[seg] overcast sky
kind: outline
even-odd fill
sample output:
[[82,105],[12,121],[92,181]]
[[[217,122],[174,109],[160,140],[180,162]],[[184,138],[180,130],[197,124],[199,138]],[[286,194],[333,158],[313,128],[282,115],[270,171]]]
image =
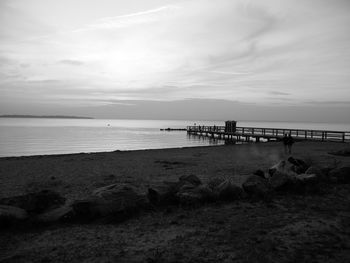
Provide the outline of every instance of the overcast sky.
[[226,119],[322,121],[350,122],[350,0],[266,0],[262,1],[224,0],[127,0],[0,0],[0,114],[51,114],[82,115],[106,118],[129,118]]

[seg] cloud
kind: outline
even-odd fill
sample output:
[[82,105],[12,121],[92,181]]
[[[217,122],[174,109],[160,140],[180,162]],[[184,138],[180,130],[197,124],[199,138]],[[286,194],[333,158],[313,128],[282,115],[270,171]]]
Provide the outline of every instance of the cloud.
[[278,91],[270,91],[269,93],[273,95],[287,96],[291,94],[290,93]]
[[298,1],[286,0],[282,2],[275,0],[258,1],[222,0],[218,3],[212,0],[168,1],[153,0],[147,1],[106,1],[72,2],[64,0],[62,4],[49,4],[44,0],[20,1],[0,2],[0,65],[1,69],[0,82],[0,96],[6,96],[14,101],[19,98],[52,101],[75,105],[74,101],[89,100],[89,106],[95,101],[99,106],[102,100],[143,100],[172,101],[190,98],[207,99],[224,99],[262,105],[311,105],[311,102],[339,105],[339,101],[349,101],[350,66],[349,3],[341,0],[330,1],[320,0]]
[[76,66],[80,66],[84,64],[84,62],[78,60],[64,59],[65,60],[60,60],[59,63],[70,65]]
[[213,73],[227,75],[240,75],[251,74],[248,72],[232,72],[216,71],[206,71],[209,73]]
[[149,10],[138,12],[130,14],[122,15],[114,17],[109,17],[101,19],[99,20],[102,21],[108,21],[106,22],[112,21],[119,20],[117,19],[131,18],[143,16],[147,16],[151,14],[152,15],[157,14],[161,12],[177,9],[179,7],[173,6],[165,6],[161,7]]
[[18,41],[23,41],[31,37],[38,36],[51,32],[55,30],[55,28],[42,21],[37,17],[30,15],[26,11],[19,8],[11,1],[0,1],[0,37],[2,44],[0,48],[4,45],[10,42],[16,41],[18,45]]
[[92,30],[109,29],[123,28],[135,25],[149,23],[157,21],[161,19],[170,15],[178,9],[180,8],[176,6],[163,6],[157,8],[128,14],[112,17],[108,17],[102,18],[91,24],[83,28],[74,30],[73,32],[80,32]]
[[14,60],[8,58],[3,56],[0,56],[0,66],[6,65],[10,65],[14,63]]
[[349,108],[350,108],[350,100],[331,100],[317,101],[309,100],[305,102],[311,105],[328,106],[343,106]]

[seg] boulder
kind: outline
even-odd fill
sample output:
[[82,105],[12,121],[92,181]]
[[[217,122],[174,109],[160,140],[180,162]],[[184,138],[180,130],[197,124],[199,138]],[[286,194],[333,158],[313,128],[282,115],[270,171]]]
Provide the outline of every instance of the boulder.
[[247,178],[247,180],[242,184],[244,191],[250,195],[257,196],[265,196],[268,194],[269,190],[268,184],[266,179],[264,179],[259,176],[255,175],[251,175],[251,176]]
[[342,168],[337,168],[330,171],[329,173],[329,177],[336,182],[340,183],[349,184],[350,182],[350,167],[340,167]]
[[277,171],[270,177],[269,182],[271,188],[276,191],[287,190],[291,187],[292,182],[292,178],[290,175]]
[[120,208],[124,210],[127,209],[140,208],[148,205],[146,194],[139,189],[129,184],[113,184],[108,186],[97,189],[92,193],[92,197],[98,198],[95,200],[99,200],[103,203],[107,203],[112,202],[117,208],[117,212]]
[[316,174],[300,174],[296,175],[296,180],[297,180],[306,184],[307,183],[314,183],[318,182],[318,179]]
[[316,175],[317,174],[299,174],[295,176],[294,187],[295,192],[302,193],[315,193],[320,191],[320,185],[319,183],[320,181]]
[[[278,191],[291,192],[302,193],[317,192],[320,188],[319,184],[320,180],[316,174],[305,174],[307,173],[299,174],[295,174],[293,175],[277,172],[270,178],[269,183],[272,190]],[[310,172],[312,171],[310,168]]]
[[98,188],[92,192],[92,196],[98,197],[101,198],[108,200],[110,199],[114,200],[117,195],[118,197],[121,193],[126,194],[137,194],[142,195],[143,193],[140,189],[130,184],[126,183],[115,183],[117,184],[113,184]]
[[200,192],[197,187],[191,184],[186,184],[182,186],[176,194],[176,198],[177,197],[180,204],[191,205],[200,203],[202,200],[202,196]]
[[179,193],[180,192],[192,190],[197,188],[197,186],[190,183],[186,183],[182,185],[181,185],[178,190],[177,192]]
[[305,172],[305,174],[315,174],[319,180],[325,180],[327,176],[326,175],[321,169],[315,166],[310,166]]
[[97,200],[93,199],[86,199],[82,200],[75,200],[72,204],[73,211],[77,218],[81,220],[88,221],[96,218],[100,216],[98,206],[97,208],[98,204]]
[[5,198],[0,199],[0,204],[18,207],[23,209],[30,213],[41,213],[47,210],[57,207],[62,206],[65,202],[66,199],[56,192],[49,190],[44,190],[34,193],[30,193],[28,194]]
[[112,217],[116,220],[123,219],[127,216],[144,208],[148,203],[145,195],[140,193],[136,188],[131,185],[125,184],[115,184],[100,188],[94,191],[92,195],[88,199],[75,201],[72,205],[74,212],[78,217],[82,219],[84,218],[88,220],[100,217]]
[[263,171],[260,169],[256,170],[253,174],[259,176],[263,178],[266,178],[264,171]]
[[202,201],[201,196],[202,198],[201,194],[195,191],[190,191],[186,192],[181,192],[177,194],[177,198],[178,198],[180,204],[185,205],[196,205],[201,203]]
[[203,202],[208,202],[215,201],[217,198],[215,194],[211,188],[209,186],[205,185],[201,185],[197,187],[197,192],[198,190],[201,195],[201,198]]
[[296,173],[292,170],[292,164],[283,160],[278,163],[274,165],[268,169],[268,174],[269,172],[270,177],[273,176],[274,173],[279,172],[285,174],[292,175]]
[[244,193],[243,188],[233,183],[229,180],[226,180],[223,182],[215,188],[215,192],[216,192],[220,200],[235,200],[240,199],[243,197]]
[[213,190],[218,187],[221,183],[223,183],[226,179],[222,177],[212,177],[214,178],[209,178],[211,179],[207,182],[209,183],[207,184],[210,189]]
[[270,177],[274,175],[273,174],[282,169],[284,169],[284,167],[286,163],[285,161],[280,161],[280,162],[274,165],[268,169],[268,173]]
[[192,184],[196,186],[201,185],[202,183],[200,179],[195,175],[184,175],[179,178],[180,183],[181,182],[187,182]]
[[181,187],[176,195],[180,204],[189,205],[194,205],[199,204],[204,202],[208,202],[214,200],[214,195],[212,191],[208,186],[202,185],[198,186],[194,186],[191,184],[186,184]]
[[27,213],[24,209],[12,206],[4,205],[0,205],[0,229],[17,222],[20,221],[22,221],[28,218],[28,214]]
[[176,194],[179,190],[185,183],[183,182],[163,182],[159,184],[155,184],[149,187],[148,190],[147,197],[150,203],[157,206],[161,206],[173,204],[177,202],[177,199]]
[[289,157],[288,160],[288,162],[292,164],[291,170],[298,174],[305,173],[306,171],[309,167],[303,160],[294,158],[293,157]]
[[68,205],[66,205],[46,212],[38,215],[35,217],[35,221],[42,223],[46,223],[63,222],[68,222],[73,220],[75,216],[75,214],[72,206]]

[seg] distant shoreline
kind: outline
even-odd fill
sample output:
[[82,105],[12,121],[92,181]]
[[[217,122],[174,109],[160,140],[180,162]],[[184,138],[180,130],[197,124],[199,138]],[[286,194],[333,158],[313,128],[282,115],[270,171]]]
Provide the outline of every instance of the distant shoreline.
[[91,117],[74,116],[70,116],[54,115],[19,115],[18,115],[0,115],[0,118],[48,118],[65,119],[95,119]]

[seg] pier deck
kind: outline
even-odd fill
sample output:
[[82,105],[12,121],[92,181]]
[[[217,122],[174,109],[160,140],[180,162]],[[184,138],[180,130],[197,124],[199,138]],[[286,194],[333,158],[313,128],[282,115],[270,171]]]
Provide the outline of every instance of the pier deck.
[[242,127],[236,127],[235,130],[227,130],[227,127],[223,126],[187,126],[187,133],[194,135],[206,136],[214,138],[237,141],[252,141],[259,142],[261,139],[269,141],[272,140],[281,140],[285,134],[290,134],[294,139],[299,141],[303,140],[322,141],[346,142],[350,142],[350,132],[342,131],[315,130],[297,129],[275,128]]

